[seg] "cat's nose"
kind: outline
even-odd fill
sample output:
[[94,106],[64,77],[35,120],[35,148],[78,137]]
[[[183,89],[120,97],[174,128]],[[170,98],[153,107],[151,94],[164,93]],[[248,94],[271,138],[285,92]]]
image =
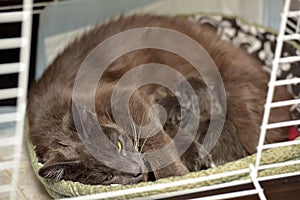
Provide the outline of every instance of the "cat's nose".
[[142,174],[143,173],[140,172],[132,174],[134,177],[138,177],[142,175]]
[[133,178],[131,178],[131,180],[133,184],[145,181],[146,180],[143,173],[134,173],[136,174],[132,174]]
[[141,166],[139,165],[141,164],[136,163],[132,163],[131,170],[129,174],[134,178],[138,178],[138,177],[142,176],[143,171]]

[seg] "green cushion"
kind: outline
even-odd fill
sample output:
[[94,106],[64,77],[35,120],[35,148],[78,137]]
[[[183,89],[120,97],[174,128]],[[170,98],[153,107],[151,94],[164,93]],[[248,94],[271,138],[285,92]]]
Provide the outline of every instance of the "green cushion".
[[[120,199],[124,199],[136,197],[142,197],[162,193],[182,190],[192,188],[207,186],[238,180],[245,180],[250,178],[249,173],[245,173],[224,177],[217,178],[209,181],[196,181],[196,178],[203,177],[210,175],[215,175],[236,170],[248,168],[250,164],[255,164],[256,154],[244,158],[233,162],[231,162],[219,167],[197,172],[190,173],[181,177],[174,177],[162,179],[152,182],[139,183],[134,185],[104,186],[97,186],[85,185],[78,182],[65,181],[55,182],[48,181],[39,176],[37,173],[41,166],[38,164],[38,160],[32,144],[28,136],[30,130],[29,129],[28,122],[26,122],[25,129],[26,139],[32,165],[34,172],[42,183],[50,195],[54,198],[72,197],[77,196],[90,194],[101,193],[135,188],[139,188],[137,191],[146,186],[153,186],[165,183],[170,183],[176,181],[189,180],[194,179],[196,182],[192,184],[179,184],[178,186],[174,186],[162,189],[154,189],[150,191],[130,194],[124,194],[118,197]],[[261,165],[277,163],[293,160],[300,160],[300,144],[294,145],[265,150],[262,154],[261,161]],[[300,171],[300,164],[263,170],[258,173],[258,177],[262,177],[292,172],[296,172]],[[157,188],[164,188],[162,186]]]

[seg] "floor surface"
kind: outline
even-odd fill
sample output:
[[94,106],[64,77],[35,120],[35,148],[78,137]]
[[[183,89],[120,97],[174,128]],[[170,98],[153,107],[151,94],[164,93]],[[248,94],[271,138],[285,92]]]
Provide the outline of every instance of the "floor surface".
[[[17,188],[17,199],[20,200],[46,200],[51,199],[51,198],[43,187],[43,186],[39,181],[33,172],[29,159],[26,146],[25,143],[22,146],[22,155],[19,168],[19,178]],[[0,171],[0,184],[9,184],[11,181],[11,170],[4,170]],[[13,150],[8,147],[5,147],[5,152],[2,147],[0,150],[0,161],[4,161],[10,159],[5,155],[9,155],[8,152]],[[9,193],[3,193],[5,194],[0,194],[0,200],[5,200],[9,199]]]

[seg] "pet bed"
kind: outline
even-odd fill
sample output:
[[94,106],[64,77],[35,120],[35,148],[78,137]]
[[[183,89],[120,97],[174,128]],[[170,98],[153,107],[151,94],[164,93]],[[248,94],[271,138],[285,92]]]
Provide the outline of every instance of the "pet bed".
[[[222,166],[188,174],[184,176],[167,178],[152,182],[145,182],[133,185],[103,186],[96,186],[86,185],[76,182],[67,181],[53,182],[44,179],[37,174],[40,167],[33,146],[28,136],[30,131],[27,121],[25,127],[26,139],[33,169],[37,176],[48,192],[53,198],[58,198],[71,197],[99,193],[104,197],[116,199],[124,199],[142,197],[170,192],[202,187],[234,181],[246,180],[250,180],[249,171],[242,170],[248,168],[250,164],[254,164],[256,158],[255,154],[233,162],[228,163]],[[243,48],[261,61],[265,69],[270,69],[274,53],[276,38],[276,34],[272,31],[265,28],[248,23],[237,17],[231,17],[216,15],[206,16],[202,15],[187,15],[186,17],[199,23],[207,23],[216,28],[221,38],[232,41],[235,45]],[[300,160],[300,145],[291,145],[267,150],[263,151],[261,159],[261,165],[273,164],[288,161]],[[263,177],[273,175],[300,171],[300,164],[281,167],[276,167],[259,171],[258,177]],[[288,66],[283,66],[279,78],[285,78],[298,75],[299,71],[299,63]],[[283,55],[297,55],[299,47],[297,43],[285,43],[283,51]],[[294,96],[298,98],[299,92],[299,85],[293,85],[290,89]],[[230,175],[225,177],[220,175],[235,170],[241,170],[240,174]],[[206,180],[203,178],[214,174],[217,178]]]

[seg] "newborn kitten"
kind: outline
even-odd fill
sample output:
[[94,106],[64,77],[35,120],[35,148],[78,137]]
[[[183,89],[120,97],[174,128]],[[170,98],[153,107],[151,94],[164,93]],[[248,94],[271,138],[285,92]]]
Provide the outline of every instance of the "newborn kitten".
[[[47,69],[42,76],[32,87],[30,91],[27,110],[30,130],[30,137],[35,147],[36,153],[43,166],[39,171],[39,175],[51,181],[69,180],[89,184],[132,184],[143,181],[155,180],[161,178],[181,175],[213,166],[213,161],[217,165],[242,157],[246,154],[255,153],[259,135],[259,127],[261,122],[266,94],[268,77],[258,62],[241,50],[224,41],[220,41],[214,31],[191,21],[178,17],[165,17],[145,15],[136,15],[120,18],[93,29],[75,41],[62,52]],[[140,27],[160,27],[174,30],[182,33],[192,38],[204,48],[215,62],[223,79],[226,91],[227,107],[225,124],[219,141],[207,157],[201,158],[199,153],[209,122],[216,119],[210,119],[210,107],[206,90],[201,81],[202,77],[197,72],[190,63],[178,55],[158,49],[144,49],[132,51],[116,59],[104,73],[97,87],[95,98],[95,105],[83,105],[71,98],[75,79],[80,66],[91,51],[99,44],[109,37],[124,31]],[[168,92],[162,92],[161,87],[151,84],[139,88],[131,97],[129,103],[129,110],[133,121],[138,127],[133,126],[123,127],[116,123],[111,108],[111,98],[115,85],[125,73],[137,66],[145,63],[159,63],[167,65],[176,70],[186,77],[197,77],[189,80],[196,91],[202,113],[200,117],[198,134],[196,138],[189,138],[189,132],[184,134],[183,139],[191,140],[192,144],[187,151],[181,157],[179,152],[178,143],[174,143],[172,139],[176,131],[178,124],[173,122],[178,114],[178,104]],[[167,108],[167,122],[164,126],[158,118],[149,116],[149,108],[158,101]],[[285,129],[271,130],[272,137],[267,136],[267,142],[275,142],[287,139]],[[156,135],[150,135],[152,130],[140,134],[150,136],[146,138],[136,137],[140,132],[150,121],[160,128]],[[270,120],[275,120],[279,117],[289,119],[288,109],[282,108],[279,115],[272,115]],[[150,155],[152,151],[163,148],[167,143],[171,147],[158,156]],[[90,132],[92,139],[86,147],[81,138],[86,132]],[[121,171],[112,167],[112,165],[118,165],[125,166],[129,172]],[[90,90],[82,90],[81,98],[85,100],[89,94]],[[159,165],[167,160],[173,160],[171,164],[159,169]],[[289,96],[285,90],[281,90],[275,95],[285,97]],[[98,124],[102,128],[104,135],[98,134],[97,129]],[[180,116],[180,120],[189,120],[189,115]],[[118,110],[118,115],[123,116],[124,110]],[[106,51],[114,51],[116,47],[112,47]],[[223,127],[212,127],[217,131]],[[126,91],[126,84],[120,87]],[[105,137],[109,138],[109,142],[104,142]],[[175,78],[170,76],[165,78],[172,80]],[[91,111],[92,106],[95,106],[95,112]],[[103,156],[102,160],[97,159],[99,155]],[[87,148],[93,148],[94,154]],[[186,113],[190,111],[187,106]],[[188,124],[193,128],[194,124]],[[80,117],[79,113],[85,114]]]

